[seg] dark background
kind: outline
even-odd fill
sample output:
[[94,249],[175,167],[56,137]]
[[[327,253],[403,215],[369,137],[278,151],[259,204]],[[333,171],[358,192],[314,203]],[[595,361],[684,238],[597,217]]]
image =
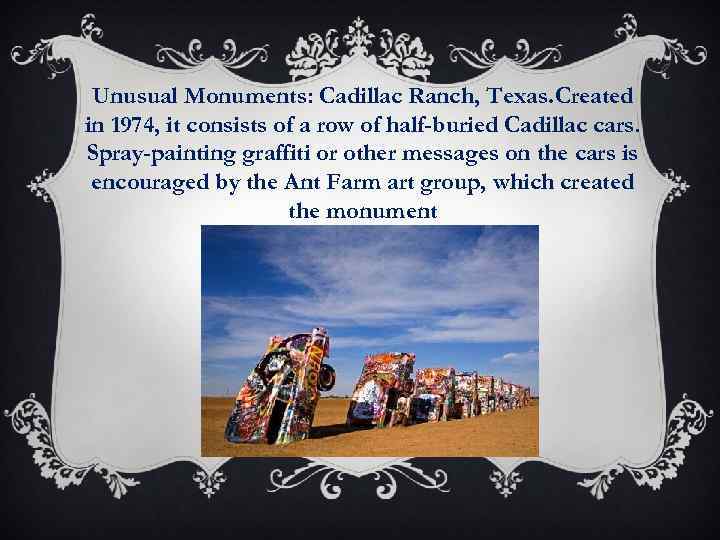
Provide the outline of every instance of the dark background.
[[[283,58],[300,35],[336,28],[342,32],[355,16],[362,16],[375,32],[384,27],[422,37],[425,48],[435,55],[431,82],[463,81],[476,73],[472,68],[448,61],[448,43],[477,50],[485,37],[494,37],[498,54],[513,53],[516,39],[526,37],[535,51],[562,42],[563,66],[616,44],[613,32],[627,11],[638,17],[640,35],[656,34],[679,38],[689,49],[700,43],[709,49],[709,59],[700,67],[672,66],[669,81],[645,71],[642,96],[644,131],[650,155],[659,170],[673,168],[693,186],[686,196],[665,207],[661,218],[657,250],[657,281],[668,413],[685,392],[708,409],[718,408],[717,321],[716,213],[720,202],[717,173],[716,124],[720,118],[716,86],[720,44],[711,5],[681,3],[666,9],[652,3],[602,2],[582,9],[583,2],[520,5],[514,2],[424,5],[416,2],[386,2],[379,11],[366,4],[340,8],[315,3],[297,4],[290,10],[269,2],[253,4],[86,2],[53,7],[26,2],[5,6],[2,50],[7,56],[13,45],[33,46],[38,39],[64,34],[78,35],[81,16],[92,11],[105,34],[100,43],[133,58],[155,65],[155,43],[183,49],[192,37],[201,38],[206,54],[219,54],[223,38],[233,37],[241,49],[270,43],[270,61],[245,68],[241,75],[257,81],[284,82],[289,80]],[[719,479],[716,418],[704,433],[693,440],[677,479],[665,481],[660,492],[636,486],[627,473],[617,479],[603,502],[575,484],[582,476],[534,462],[518,468],[525,480],[508,500],[500,496],[487,478],[494,467],[485,460],[415,459],[426,472],[440,466],[449,473],[450,494],[427,491],[398,477],[398,495],[388,502],[377,499],[373,477],[342,480],[343,495],[335,502],[323,499],[316,479],[289,491],[267,494],[269,470],[277,466],[287,472],[302,464],[302,460],[235,460],[222,467],[230,480],[208,501],[191,479],[195,466],[182,462],[136,476],[142,483],[117,502],[99,477],[90,473],[81,486],[59,491],[51,480],[42,479],[24,439],[7,424],[1,428],[0,472],[5,499],[1,525],[11,537],[69,536],[78,537],[121,534],[277,537],[282,534],[296,536],[403,535],[542,536],[550,528],[590,536],[705,537],[718,532],[713,495]],[[4,148],[2,206],[3,324],[0,407],[9,409],[33,391],[44,405],[49,405],[59,300],[60,254],[57,220],[53,207],[33,197],[25,185],[44,168],[57,172],[66,158],[72,139],[76,99],[72,72],[49,82],[45,66],[18,67],[6,57],[2,70]]]

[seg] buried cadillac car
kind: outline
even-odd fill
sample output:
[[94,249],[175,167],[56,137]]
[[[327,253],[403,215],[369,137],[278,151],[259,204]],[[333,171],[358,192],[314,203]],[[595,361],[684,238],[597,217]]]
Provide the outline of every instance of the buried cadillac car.
[[392,415],[397,409],[401,398],[409,399],[413,390],[413,383],[411,377],[415,360],[415,355],[411,353],[382,353],[367,355],[364,363],[363,370],[354,390],[347,415],[347,426],[369,426],[384,427],[391,424]]
[[479,380],[477,372],[460,372],[455,374],[455,404],[454,411],[452,411],[453,417],[459,419],[477,416],[481,414],[480,406],[479,385]]
[[325,329],[319,327],[313,329],[311,333],[303,333],[285,337],[275,336],[270,338],[268,346],[260,361],[250,374],[239,392],[225,429],[225,439],[233,443],[255,443],[284,444],[308,438],[319,398],[319,392],[330,390],[335,384],[335,373],[332,367],[322,362],[329,354],[329,337]]
[[414,394],[411,403],[410,417],[413,422],[430,422],[451,419],[455,408],[455,370],[451,368],[425,368],[417,371]]

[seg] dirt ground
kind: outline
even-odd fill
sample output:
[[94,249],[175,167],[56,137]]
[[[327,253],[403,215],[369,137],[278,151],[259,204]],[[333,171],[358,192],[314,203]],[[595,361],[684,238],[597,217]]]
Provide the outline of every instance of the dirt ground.
[[202,456],[216,457],[327,456],[343,457],[376,456],[448,457],[536,457],[539,450],[539,400],[532,400],[530,405],[524,408],[465,419],[421,424],[405,427],[400,426],[387,429],[348,429],[345,422],[350,399],[332,398],[320,399],[310,438],[284,446],[261,444],[232,444],[225,441],[224,431],[227,420],[234,403],[234,398],[202,397]]

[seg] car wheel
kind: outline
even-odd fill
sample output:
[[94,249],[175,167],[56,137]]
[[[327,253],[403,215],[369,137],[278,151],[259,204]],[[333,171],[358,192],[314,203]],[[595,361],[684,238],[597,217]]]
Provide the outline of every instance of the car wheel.
[[318,379],[318,389],[321,391],[327,391],[331,390],[334,386],[336,379],[336,374],[334,368],[327,364],[321,364]]

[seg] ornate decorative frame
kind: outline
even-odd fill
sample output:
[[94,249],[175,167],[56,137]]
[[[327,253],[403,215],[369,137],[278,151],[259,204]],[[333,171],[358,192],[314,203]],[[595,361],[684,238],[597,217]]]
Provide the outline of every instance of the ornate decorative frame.
[[[300,36],[285,59],[291,81],[313,77],[335,68],[358,54],[397,75],[427,81],[436,58],[424,48],[421,38],[383,28],[376,36],[362,18],[356,17],[342,34],[336,29]],[[82,466],[68,464],[60,458],[54,445],[48,412],[33,393],[10,410],[4,410],[15,432],[24,435],[43,478],[52,479],[61,491],[70,486],[79,486],[91,471],[103,478],[115,499],[124,497],[130,488],[141,484],[138,480],[100,461]],[[648,486],[657,491],[666,479],[675,478],[692,438],[703,432],[714,413],[683,394],[681,401],[673,408],[667,421],[664,446],[657,458],[647,465],[639,467],[620,462],[609,465],[595,476],[576,482],[599,501],[605,497],[614,480],[624,472],[628,472],[638,486]],[[448,474],[442,469],[437,469],[430,475],[405,458],[387,460],[370,470],[341,469],[318,458],[307,458],[308,463],[288,473],[276,468],[270,471],[268,492],[278,492],[296,487],[318,477],[320,493],[327,499],[338,499],[342,492],[341,483],[347,475],[357,478],[371,475],[379,483],[375,494],[382,500],[392,499],[397,493],[397,479],[402,478],[422,488],[443,493],[450,492]],[[561,43],[532,52],[528,39],[517,39],[515,53],[510,56],[496,54],[494,41],[489,38],[483,40],[478,51],[449,44],[450,62],[461,62],[479,71],[487,71],[503,59],[525,68],[538,68],[550,63],[557,64],[562,60]],[[192,68],[214,58],[230,71],[241,70],[256,61],[265,63],[269,57],[268,44],[241,51],[233,39],[226,38],[219,57],[204,55],[200,39],[191,39],[185,51],[157,44],[156,59],[158,63],[168,62],[179,68]],[[665,51],[661,57],[648,59],[646,66],[649,71],[668,79],[670,66],[683,62],[695,66],[703,63],[709,54],[703,45],[689,50],[679,40],[662,37]],[[54,56],[52,39],[40,39],[30,50],[18,45],[12,48],[10,55],[12,61],[23,67],[37,61],[47,68],[51,80],[71,68],[70,59]],[[198,463],[192,478],[203,495],[210,498],[229,480],[221,465],[210,471]],[[488,480],[506,500],[524,480],[516,467],[511,471],[492,470]],[[634,15],[626,14],[613,36],[624,41],[637,39],[638,24]],[[92,41],[103,37],[103,30],[97,26],[94,14],[87,14],[80,21],[80,37]],[[690,186],[672,168],[664,174],[674,184],[665,200],[667,204],[684,195]],[[26,185],[33,194],[47,203],[52,202],[42,185],[54,175],[45,169]]]

